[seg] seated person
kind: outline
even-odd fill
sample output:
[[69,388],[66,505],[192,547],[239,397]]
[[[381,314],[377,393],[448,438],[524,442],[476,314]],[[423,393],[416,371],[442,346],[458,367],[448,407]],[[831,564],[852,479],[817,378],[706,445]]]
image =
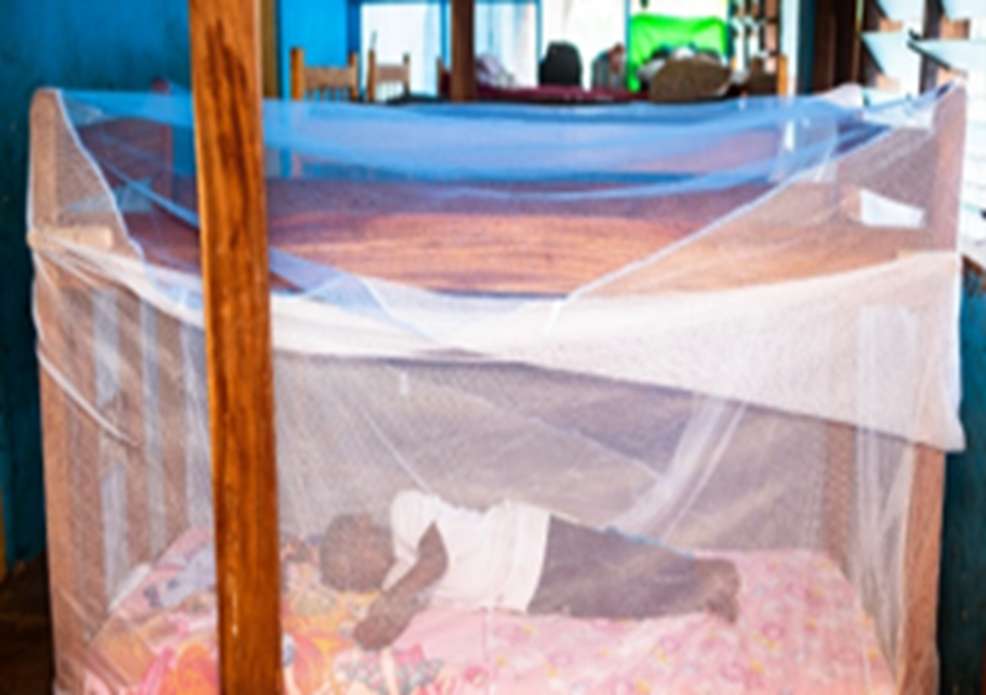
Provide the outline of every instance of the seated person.
[[706,610],[731,622],[737,618],[740,578],[733,563],[719,559],[695,559],[649,541],[571,523],[538,507],[508,501],[479,512],[455,507],[434,496],[408,490],[395,496],[390,512],[390,530],[377,524],[367,515],[341,515],[330,523],[319,550],[322,580],[334,589],[363,592],[381,590],[366,619],[356,626],[354,639],[366,649],[381,649],[398,638],[415,614],[429,603],[465,609],[491,608],[538,614],[563,614],[578,618],[643,619]]

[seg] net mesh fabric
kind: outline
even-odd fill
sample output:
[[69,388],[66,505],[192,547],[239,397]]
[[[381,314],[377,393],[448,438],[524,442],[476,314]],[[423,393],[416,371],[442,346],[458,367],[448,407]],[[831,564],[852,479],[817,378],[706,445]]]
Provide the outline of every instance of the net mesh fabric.
[[[783,686],[798,692],[922,689],[934,682],[934,578],[943,451],[959,448],[957,326],[959,261],[954,253],[965,95],[954,88],[866,111],[831,98],[763,99],[701,106],[538,109],[505,106],[372,108],[301,103],[265,105],[280,512],[284,616],[286,685],[291,692],[361,692],[358,687],[467,692],[615,692],[627,682],[668,689],[697,678],[715,690]],[[41,92],[33,106],[30,235],[36,267],[35,308],[42,368],[52,567],[59,679],[66,689],[161,692],[188,677],[213,688],[216,676],[208,421],[191,108],[187,96]],[[592,529],[617,529],[630,544],[658,543],[690,558],[725,558],[739,570],[738,620],[729,624],[697,604],[683,614],[614,622],[429,605],[383,653],[362,650],[352,635],[374,597],[337,591],[323,581],[317,549],[327,525],[340,514],[365,512],[386,525],[395,496],[410,488],[477,511],[505,502],[529,504]],[[587,563],[572,581],[602,592],[610,580]],[[555,663],[562,634],[570,661]]]

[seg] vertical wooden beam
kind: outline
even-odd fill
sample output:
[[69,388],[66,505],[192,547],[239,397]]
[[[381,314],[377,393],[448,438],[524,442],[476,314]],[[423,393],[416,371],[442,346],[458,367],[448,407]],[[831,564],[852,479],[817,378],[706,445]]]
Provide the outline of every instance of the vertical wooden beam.
[[349,54],[348,64],[353,76],[353,82],[349,92],[349,99],[353,104],[359,100],[359,54],[352,50]]
[[109,593],[106,582],[106,528],[103,516],[103,476],[106,471],[105,463],[100,454],[100,437],[102,425],[93,419],[87,408],[97,409],[97,362],[94,302],[96,287],[92,277],[77,278],[69,270],[59,269],[62,284],[59,299],[63,354],[54,357],[56,365],[67,365],[70,384],[76,398],[69,398],[69,473],[75,495],[73,519],[75,539],[74,552],[82,554],[78,569],[82,576],[83,593],[81,607],[84,618],[84,633],[86,640],[95,636],[107,613]]
[[403,69],[403,97],[409,97],[411,92],[411,63],[409,54],[404,54],[401,65]]
[[[922,36],[926,39],[936,39],[940,37],[943,15],[943,11],[939,0],[925,0],[925,6]],[[921,65],[920,88],[922,92],[935,88],[938,83],[938,73],[939,65],[930,57],[923,55],[921,59]]]
[[261,50],[262,60],[263,94],[266,98],[275,99],[281,97],[279,87],[280,83],[277,32],[277,0],[261,0]]
[[277,506],[269,285],[258,41],[258,3],[235,0],[190,0],[192,73],[200,215],[217,568],[220,660],[223,693],[278,693],[282,690],[279,612],[278,517]]
[[452,102],[470,102],[476,100],[475,36],[474,14],[475,10],[475,0],[451,0],[451,33],[452,55],[450,97]]
[[371,48],[368,52],[367,77],[367,82],[365,100],[368,103],[374,103],[376,100],[377,78],[377,65],[375,49]]
[[812,87],[814,91],[823,91],[853,80],[855,76],[854,66],[855,44],[857,40],[856,11],[855,0],[817,0],[815,4],[815,43]]
[[844,572],[847,568],[849,540],[851,531],[853,490],[854,485],[856,450],[856,430],[849,425],[831,422],[827,426],[827,461],[823,494],[823,515],[824,520],[822,544],[825,551],[829,556]]
[[[69,693],[83,692],[85,640],[84,632],[83,593],[81,583],[81,549],[75,541],[76,526],[79,522],[76,491],[72,482],[70,408],[68,396],[47,367],[41,366],[40,376],[46,511],[47,544],[55,665],[55,681],[59,690]],[[39,351],[48,359],[61,359],[64,355],[63,325],[56,299],[59,273],[52,262],[44,261],[40,265],[36,287],[35,309],[39,328]]]
[[304,49],[297,47],[293,47],[290,51],[290,98],[293,100],[303,100],[305,97],[305,56]]
[[144,339],[141,315],[141,301],[137,296],[125,291],[117,292],[117,310],[119,345],[121,417],[124,431],[127,436],[125,474],[128,559],[131,567],[151,560],[148,465],[146,453],[144,401]]
[[834,69],[835,59],[834,53],[835,49],[836,22],[832,5],[825,0],[815,0],[815,15],[812,27],[814,31],[814,58],[812,66],[812,79],[811,83],[812,91],[817,92],[824,91],[832,88],[835,83]]
[[775,68],[776,78],[776,92],[777,96],[786,96],[790,94],[790,86],[789,65],[787,56],[782,53],[777,55]]
[[857,41],[859,45],[859,56],[856,68],[856,79],[861,85],[872,86],[876,84],[880,71],[875,61],[868,51],[863,48],[862,41],[862,32],[879,31],[881,22],[880,11],[876,0],[862,0],[863,4],[859,35]]
[[951,91],[937,106],[934,116],[935,138],[932,153],[935,163],[935,174],[934,183],[927,192],[930,197],[926,201],[931,240],[934,250],[955,250],[960,216],[963,169],[965,155],[967,99],[964,91]]
[[159,428],[162,434],[161,441],[162,467],[165,473],[166,537],[166,545],[170,545],[188,528],[188,499],[184,415],[185,411],[184,362],[180,321],[161,311],[156,311],[158,354],[158,372]]
[[920,444],[915,446],[911,498],[908,516],[904,555],[903,616],[899,634],[896,669],[898,693],[930,693],[937,691],[938,663],[936,641],[937,615],[944,489],[944,453]]
[[[85,649],[81,549],[75,538],[78,522],[78,492],[73,484],[70,398],[46,365],[54,366],[66,358],[62,299],[64,277],[53,259],[37,258],[34,292],[34,306],[38,337],[38,354],[42,358],[39,373],[41,400],[42,440],[44,461],[46,533],[55,664],[55,684],[59,690],[68,693],[83,692]],[[32,223],[41,227],[55,224],[61,205],[59,178],[51,173],[59,171],[59,135],[63,126],[59,118],[61,106],[55,93],[43,89],[34,97],[31,108],[32,196],[36,208]]]

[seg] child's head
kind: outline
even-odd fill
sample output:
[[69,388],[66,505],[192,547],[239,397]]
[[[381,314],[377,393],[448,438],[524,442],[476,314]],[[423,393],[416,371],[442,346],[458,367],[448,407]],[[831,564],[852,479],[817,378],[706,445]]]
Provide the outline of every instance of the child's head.
[[348,514],[335,517],[328,526],[320,548],[320,562],[323,581],[333,588],[342,591],[366,592],[380,589],[394,561],[390,531],[376,524],[368,514]]

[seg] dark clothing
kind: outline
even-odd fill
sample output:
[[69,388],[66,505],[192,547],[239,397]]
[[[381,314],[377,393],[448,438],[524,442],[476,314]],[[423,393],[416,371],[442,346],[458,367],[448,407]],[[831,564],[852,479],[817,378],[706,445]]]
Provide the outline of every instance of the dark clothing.
[[616,531],[602,531],[574,524],[552,517],[549,527],[544,563],[538,587],[529,607],[531,614],[562,614],[580,618],[621,619],[642,619],[689,612],[702,609],[701,592],[696,567],[696,560],[642,539],[632,539]]
[[546,55],[539,67],[539,86],[550,85],[581,87],[582,75],[582,66],[580,54],[573,44],[561,42],[553,42],[548,47]]

